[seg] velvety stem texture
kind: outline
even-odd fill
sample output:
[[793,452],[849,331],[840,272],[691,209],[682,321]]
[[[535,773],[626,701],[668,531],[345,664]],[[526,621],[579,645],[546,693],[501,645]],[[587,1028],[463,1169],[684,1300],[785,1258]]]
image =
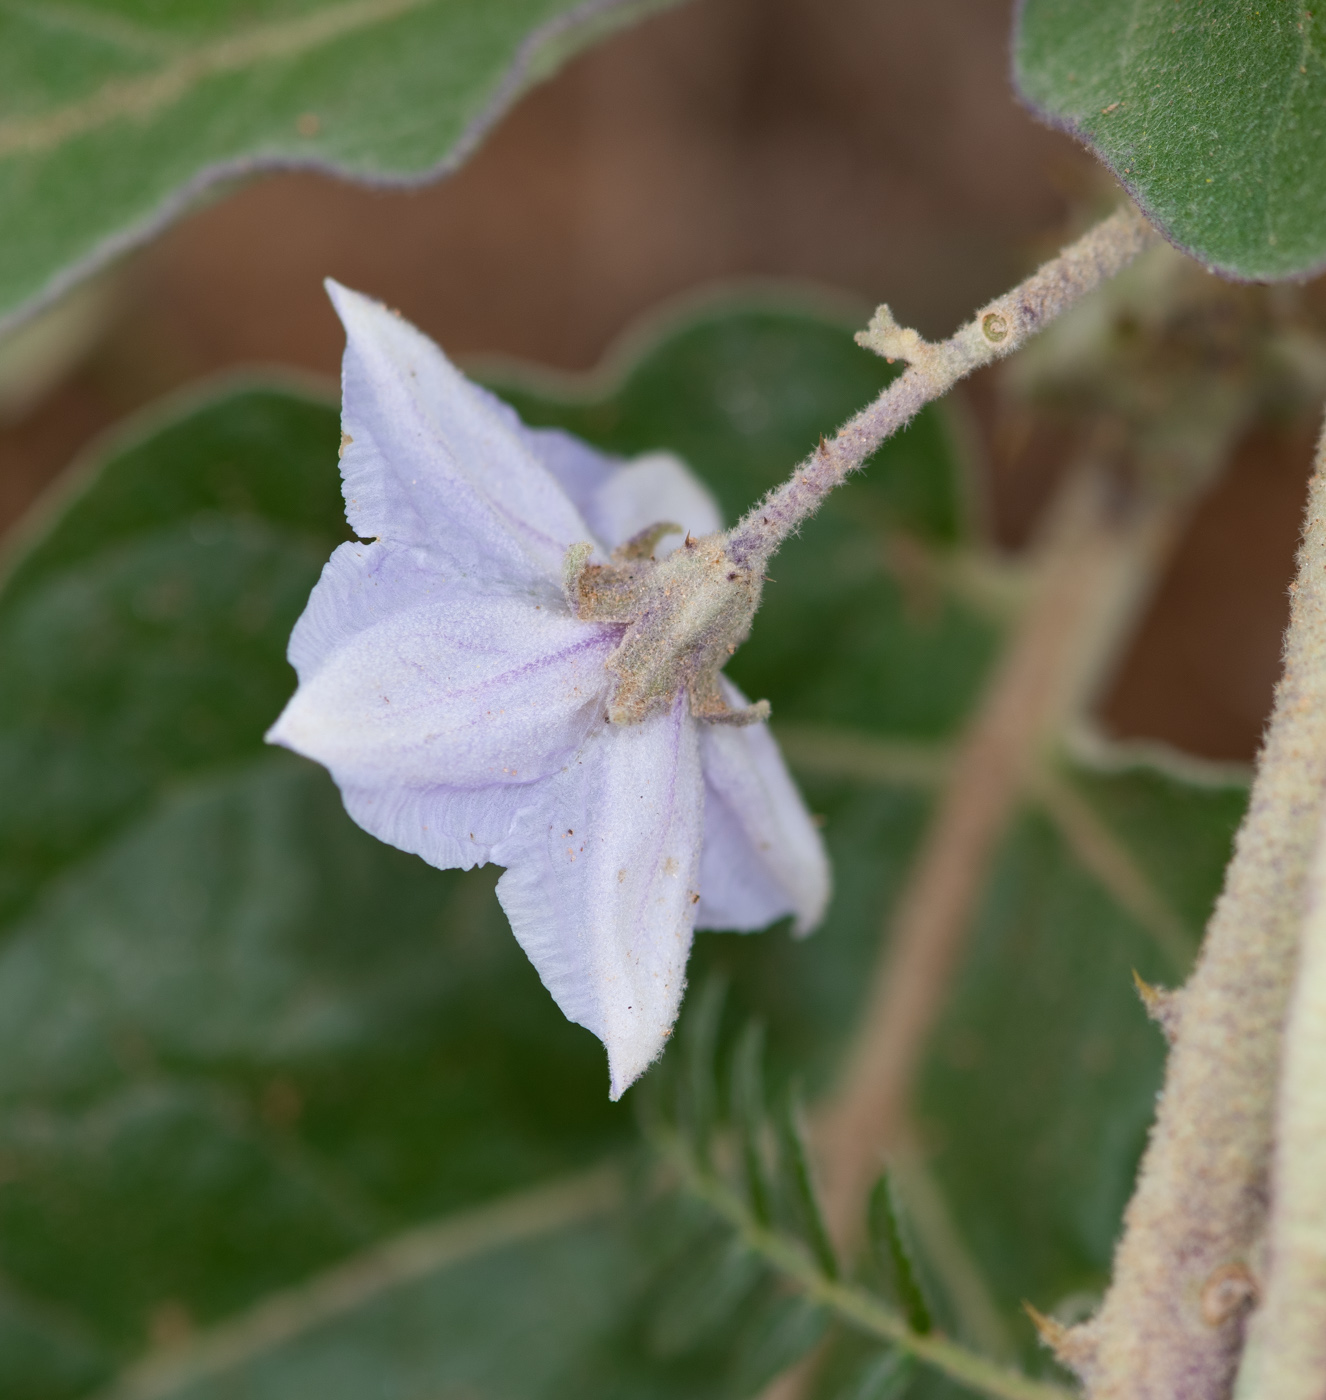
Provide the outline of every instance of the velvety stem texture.
[[[1319,829],[1299,950],[1297,974],[1287,1017],[1276,1120],[1270,1216],[1266,1250],[1263,1300],[1250,1322],[1248,1339],[1235,1388],[1238,1400],[1326,1400],[1326,1048],[1326,838],[1326,829]],[[1317,571],[1326,572],[1319,559]]]
[[[1057,1337],[1056,1350],[1084,1377],[1091,1400],[1221,1400],[1230,1394],[1249,1310],[1257,1294],[1258,1255],[1267,1221],[1268,1183],[1282,1035],[1293,978],[1326,777],[1326,467],[1319,447],[1295,581],[1283,672],[1245,818],[1195,973],[1166,1010],[1175,1038],[1160,1107],[1115,1260],[1113,1284],[1096,1318]],[[1289,1391],[1260,1392],[1282,1400]]]
[[728,537],[728,556],[742,568],[766,559],[817,510],[824,497],[870,457],[883,441],[905,425],[924,405],[939,397],[972,371],[1011,353],[1062,312],[1123,269],[1156,236],[1131,204],[1098,224],[1017,287],[987,305],[949,339],[939,344],[926,343],[916,332],[900,328],[884,306],[858,341],[890,359],[907,359],[910,367],[871,404],[848,421],[831,439],[823,439],[814,453],[736,525]]

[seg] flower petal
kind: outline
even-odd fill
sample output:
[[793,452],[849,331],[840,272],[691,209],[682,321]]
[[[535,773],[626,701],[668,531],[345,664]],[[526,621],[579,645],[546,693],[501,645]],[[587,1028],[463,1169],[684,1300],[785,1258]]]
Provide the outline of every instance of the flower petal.
[[521,422],[513,409],[495,400],[508,414],[534,455],[553,475],[592,530],[589,514],[595,495],[603,485],[623,464],[621,459],[602,454],[582,440],[562,430],[553,428],[529,428]]
[[[611,550],[647,527],[661,521],[671,521],[697,538],[722,530],[722,519],[717,503],[710,492],[680,459],[666,452],[655,452],[632,460],[607,476],[583,509],[594,533]],[[656,557],[664,558],[682,543],[683,535],[665,537],[656,550]]]
[[603,665],[620,629],[580,622],[564,611],[499,592],[478,595],[444,590],[441,595],[386,614],[358,630],[302,673],[300,687],[266,737],[331,768],[339,784],[357,789],[456,787],[522,783],[560,769],[601,714],[609,679]]
[[[702,900],[696,927],[754,931],[787,914],[795,914],[795,933],[806,934],[821,922],[831,893],[831,872],[824,846],[766,724],[741,725],[701,724],[700,746],[706,791],[704,850],[700,878]],[[728,704],[737,709],[749,703],[734,684],[721,679]]]
[[703,811],[697,728],[681,695],[671,711],[630,726],[604,725],[591,734],[564,773],[539,785],[530,806],[518,815],[509,838],[493,848],[493,860],[508,866],[496,889],[517,938],[565,1015],[598,1035],[608,1050],[611,1097],[618,1098],[660,1052],[678,1013],[695,918]]
[[531,800],[527,795],[513,791],[511,785],[464,789],[441,786],[419,789],[393,785],[356,785],[341,783],[341,795],[348,814],[363,829],[391,846],[418,855],[434,867],[468,869],[491,861],[493,847],[508,836],[519,804]]
[[[697,538],[723,529],[721,513],[714,496],[682,460],[671,453],[656,451],[627,461],[605,456],[579,439],[557,429],[530,429],[523,426],[506,405],[499,405],[509,413],[531,449],[558,480],[591,529],[595,538],[608,552],[658,521],[671,521]],[[682,543],[683,535],[665,537],[654,553],[663,559]]]
[[564,490],[534,453],[509,411],[468,381],[428,338],[384,306],[328,280],[327,288],[348,336],[343,368],[343,474],[348,520],[357,533],[424,548],[456,573],[511,583],[558,580],[567,547],[589,537],[589,531]]
[[[475,590],[463,581],[451,581],[427,551],[381,541],[363,542],[345,542],[334,550],[292,632],[286,655],[303,683],[308,680],[355,637],[396,614],[411,611],[439,597],[451,595],[471,596]],[[551,607],[557,596],[550,587],[531,597],[531,603],[545,597]]]

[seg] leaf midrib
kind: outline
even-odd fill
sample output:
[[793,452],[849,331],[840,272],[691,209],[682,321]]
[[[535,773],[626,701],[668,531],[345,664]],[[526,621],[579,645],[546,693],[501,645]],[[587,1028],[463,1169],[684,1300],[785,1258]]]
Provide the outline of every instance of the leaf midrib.
[[130,119],[147,120],[182,99],[208,78],[241,72],[265,64],[298,58],[356,32],[389,23],[415,11],[436,5],[439,0],[346,0],[295,19],[251,26],[199,46],[138,77],[113,79],[81,99],[33,116],[0,120],[0,159],[42,154],[115,122]]
[[171,57],[180,52],[183,44],[147,27],[121,17],[95,13],[79,5],[62,4],[57,0],[5,0],[0,10],[39,27],[68,34],[136,56]]
[[292,1288],[270,1296],[243,1313],[202,1333],[184,1350],[138,1363],[94,1400],[160,1400],[186,1387],[243,1365],[402,1286],[495,1251],[611,1214],[624,1201],[625,1187],[620,1164],[611,1160],[587,1171],[407,1230]]

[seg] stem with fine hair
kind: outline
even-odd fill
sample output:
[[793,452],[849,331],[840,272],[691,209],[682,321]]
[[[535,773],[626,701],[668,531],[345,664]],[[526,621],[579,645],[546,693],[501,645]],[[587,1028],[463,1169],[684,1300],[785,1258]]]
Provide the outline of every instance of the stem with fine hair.
[[904,426],[926,404],[938,398],[973,371],[1013,352],[1068,308],[1122,270],[1156,237],[1135,207],[1129,204],[1098,224],[1012,290],[989,303],[945,342],[928,344],[914,331],[897,326],[887,306],[881,306],[858,342],[891,360],[907,360],[909,368],[830,439],[824,439],[783,485],[774,489],[727,534],[727,556],[743,568],[767,560],[818,508],[827,494],[867,461],[884,440]]
[[1320,828],[1309,881],[1308,908],[1300,939],[1297,973],[1284,1032],[1283,1062],[1278,1096],[1263,1300],[1250,1322],[1235,1393],[1239,1400],[1320,1400],[1326,1393],[1326,1162],[1322,1158],[1326,1137],[1326,841]]
[[1286,639],[1284,668],[1245,817],[1196,969],[1184,989],[1167,1000],[1166,1024],[1175,1039],[1156,1121],[1115,1258],[1113,1281],[1100,1312],[1088,1322],[1050,1338],[1061,1358],[1080,1373],[1093,1400],[1223,1400],[1229,1393],[1243,1343],[1245,1318],[1257,1292],[1258,1256],[1267,1219],[1268,1178],[1282,1037],[1326,779],[1326,441],[1323,437],[1311,486]]

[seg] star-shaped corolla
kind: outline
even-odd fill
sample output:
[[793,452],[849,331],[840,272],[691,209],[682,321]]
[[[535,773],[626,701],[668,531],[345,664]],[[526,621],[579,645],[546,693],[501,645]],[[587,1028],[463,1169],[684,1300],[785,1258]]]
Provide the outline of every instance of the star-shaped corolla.
[[[328,767],[354,820],[372,834],[441,868],[504,865],[496,891],[514,932],[563,1012],[605,1042],[614,1099],[645,1070],[662,1048],[678,1013],[694,928],[756,930],[790,913],[800,933],[820,921],[830,890],[822,843],[765,725],[697,722],[684,685],[637,723],[613,723],[607,715],[618,680],[605,666],[627,628],[574,616],[563,585],[568,550],[592,544],[596,561],[655,522],[674,522],[698,539],[722,528],[712,497],[676,458],[656,453],[622,465],[560,431],[527,429],[509,408],[466,379],[424,335],[378,303],[329,282],[348,340],[343,369],[342,471],[349,524],[364,541],[341,544],[326,566],[289,643],[299,688],[266,737]],[[746,700],[723,678],[723,698],[736,709]]]

